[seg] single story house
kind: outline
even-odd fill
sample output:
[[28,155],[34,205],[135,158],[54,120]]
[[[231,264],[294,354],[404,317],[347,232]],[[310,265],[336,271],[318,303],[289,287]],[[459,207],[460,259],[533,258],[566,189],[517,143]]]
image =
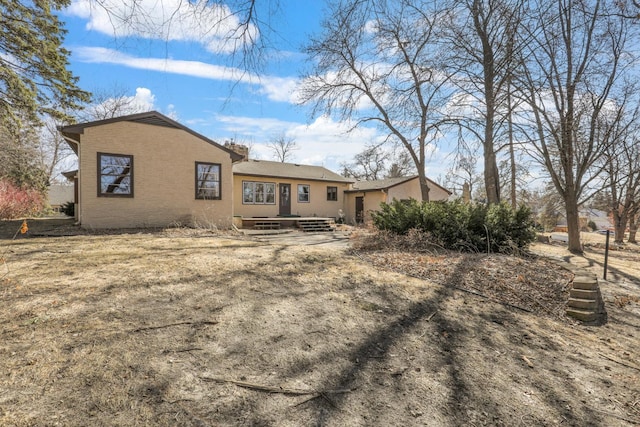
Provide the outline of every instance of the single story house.
[[261,160],[246,160],[233,165],[234,203],[234,215],[245,217],[286,217],[290,216],[339,218],[340,210],[344,208],[344,195],[353,180],[337,174],[323,167]]
[[[379,209],[380,203],[422,197],[417,176],[366,182],[343,177],[323,167],[261,160],[249,160],[247,147],[235,144],[220,145],[154,110],[149,112],[60,127],[59,131],[78,156],[78,170],[63,174],[74,183],[75,220],[84,228],[129,228],[183,225],[228,228],[239,218],[340,218],[349,224],[365,221],[369,211]],[[434,182],[429,180],[431,201],[447,199],[451,193]]]
[[[393,178],[371,181],[358,181],[352,184],[350,188],[345,192],[345,213],[350,222],[367,222],[370,218],[370,212],[378,210],[381,203],[390,203],[395,199],[400,201],[412,199],[422,200],[419,178],[416,174],[415,176]],[[427,178],[429,189],[429,197],[431,201],[447,200],[452,193],[448,190]]]
[[73,179],[76,186],[76,220],[85,228],[163,227],[173,224],[204,225],[227,228],[231,226],[233,215],[233,193],[232,162],[242,160],[240,155],[157,112],[150,112],[60,127],[59,131],[78,157],[79,170],[65,176]]

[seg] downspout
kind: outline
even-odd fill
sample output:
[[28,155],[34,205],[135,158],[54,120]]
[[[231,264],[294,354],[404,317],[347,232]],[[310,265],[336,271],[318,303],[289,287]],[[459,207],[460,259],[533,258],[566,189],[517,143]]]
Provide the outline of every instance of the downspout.
[[76,225],[82,224],[82,196],[81,185],[82,181],[81,176],[81,164],[79,143],[80,142],[66,136],[61,132],[63,138],[72,148],[75,147],[75,150],[73,150],[76,154],[78,158],[78,168],[76,176],[77,178],[77,187],[79,187],[74,190],[77,192],[77,206],[75,206]]

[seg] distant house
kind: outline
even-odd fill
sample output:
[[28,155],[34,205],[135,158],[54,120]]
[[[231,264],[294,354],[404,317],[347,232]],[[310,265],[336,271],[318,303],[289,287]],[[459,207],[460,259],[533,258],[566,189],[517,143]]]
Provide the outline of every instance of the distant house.
[[[613,225],[607,212],[590,208],[586,208],[579,211],[579,226],[582,231],[592,231],[589,227],[589,223],[592,222],[596,225],[596,230],[613,230]],[[553,230],[555,232],[568,232],[568,227],[566,218],[562,217],[558,221]]]
[[[421,200],[422,197],[420,188],[419,177],[415,176],[394,178],[372,181],[356,181],[345,193],[345,212],[349,222],[366,222],[370,217],[369,212],[378,210],[381,203],[389,203],[395,200],[407,200],[412,199]],[[452,193],[448,190],[433,181],[428,180],[429,192],[429,199],[432,201],[447,200]]]
[[234,215],[245,217],[285,217],[289,216],[338,218],[340,210],[344,208],[344,194],[353,180],[339,175],[323,167],[261,160],[247,160],[233,165],[234,194]]
[[69,202],[74,202],[74,187],[71,185],[53,184],[49,186],[47,191],[48,203],[51,208],[55,212],[60,212],[63,205]]
[[613,230],[613,224],[610,216],[608,212],[592,208],[588,208],[581,210],[579,214],[581,218],[585,218],[587,223],[592,222],[596,225],[596,230],[606,230],[608,229]]
[[233,214],[233,196],[232,163],[241,159],[241,156],[165,116],[155,111],[60,127],[59,131],[78,156],[79,169],[76,173],[66,175],[75,179],[77,197],[76,204],[76,219],[84,228],[113,228],[166,226],[177,223],[190,225],[205,224],[209,226],[230,227]]

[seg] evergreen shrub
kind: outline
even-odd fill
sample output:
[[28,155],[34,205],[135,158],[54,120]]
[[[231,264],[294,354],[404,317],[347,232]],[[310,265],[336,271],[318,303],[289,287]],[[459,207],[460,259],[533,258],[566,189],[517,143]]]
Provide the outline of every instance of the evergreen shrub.
[[513,253],[526,248],[536,237],[531,211],[524,205],[515,210],[505,203],[488,206],[481,204],[468,204],[458,201],[419,202],[413,199],[409,201],[394,201],[389,204],[382,203],[380,211],[372,213],[373,224],[377,229],[401,235],[406,235],[415,230],[429,235],[431,244],[441,246],[447,249],[475,252],[490,252]]

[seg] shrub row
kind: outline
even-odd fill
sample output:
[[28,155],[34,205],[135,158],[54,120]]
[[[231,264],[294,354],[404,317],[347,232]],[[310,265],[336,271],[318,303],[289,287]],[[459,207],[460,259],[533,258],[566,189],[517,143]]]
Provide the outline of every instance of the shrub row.
[[529,208],[522,206],[515,210],[505,203],[491,205],[467,204],[460,201],[446,202],[419,202],[413,199],[407,202],[394,200],[391,204],[381,204],[381,210],[372,213],[373,223],[379,229],[402,235],[408,234],[410,230],[417,230],[428,234],[432,243],[448,249],[477,252],[489,252],[512,253],[526,248],[536,237],[533,220]]

